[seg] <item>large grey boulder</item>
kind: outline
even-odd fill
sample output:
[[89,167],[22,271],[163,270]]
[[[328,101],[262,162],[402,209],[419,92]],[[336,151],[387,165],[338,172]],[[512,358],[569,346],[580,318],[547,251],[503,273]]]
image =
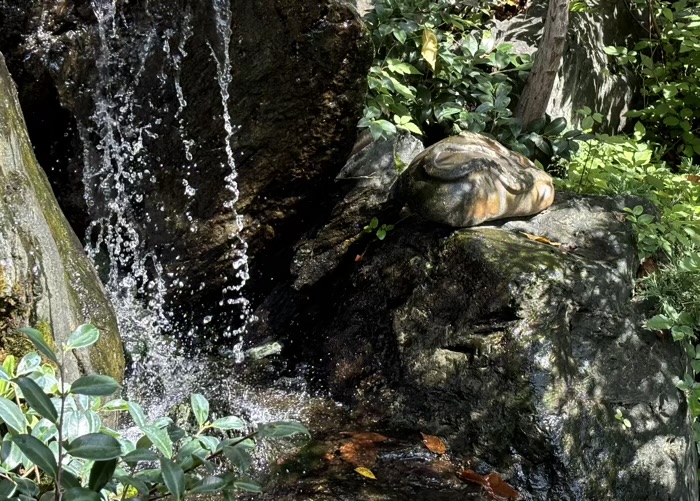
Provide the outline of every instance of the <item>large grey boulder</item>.
[[121,380],[124,370],[124,358],[114,312],[96,273],[56,202],[45,174],[36,161],[26,130],[14,85],[6,68],[4,58],[0,54],[0,350],[3,355],[12,354],[21,356],[28,346],[14,330],[19,327],[38,327],[50,341],[59,346],[78,325],[89,321],[101,330],[101,339],[88,350],[76,350],[67,354],[66,363],[68,378],[75,379],[82,373],[98,372]]
[[[583,197],[559,193],[551,208],[533,217],[457,231],[416,218],[403,220],[383,241],[368,241],[349,250],[349,256],[317,282],[296,292],[281,292],[266,306],[275,308],[276,321],[268,325],[267,335],[283,342],[295,357],[326,365],[319,375],[332,393],[352,409],[357,430],[413,430],[442,436],[452,457],[467,459],[478,473],[498,472],[528,500],[697,500],[697,457],[687,403],[674,382],[685,373],[687,360],[680,347],[642,328],[647,307],[632,300],[633,279],[637,266],[634,236],[622,208],[639,204],[637,199]],[[632,426],[628,429],[615,417],[619,410]],[[532,241],[526,234],[544,237],[551,244]],[[353,261],[354,250],[364,248],[362,259]],[[385,493],[375,499],[400,499]],[[381,477],[382,462],[373,469]]]

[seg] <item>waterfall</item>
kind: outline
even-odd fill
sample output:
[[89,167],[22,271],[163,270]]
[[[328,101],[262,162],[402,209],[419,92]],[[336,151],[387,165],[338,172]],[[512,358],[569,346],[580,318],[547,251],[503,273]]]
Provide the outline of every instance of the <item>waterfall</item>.
[[[188,337],[198,336],[198,326],[189,326],[188,332],[173,332],[179,326],[166,306],[167,293],[183,284],[178,277],[165,272],[160,255],[148,244],[146,230],[137,217],[148,222],[168,219],[165,206],[155,207],[161,214],[148,212],[145,198],[158,181],[158,168],[165,168],[148,146],[160,140],[161,123],[177,124],[183,162],[182,193],[190,205],[196,202],[197,191],[189,176],[198,170],[194,152],[196,144],[184,117],[188,104],[181,80],[182,62],[187,55],[185,47],[193,33],[190,10],[166,30],[148,22],[139,23],[122,16],[117,0],[90,0],[98,23],[99,50],[96,61],[97,81],[93,91],[94,111],[90,124],[83,124],[79,130],[84,146],[84,172],[85,196],[92,220],[86,235],[86,249],[104,280],[115,307],[120,330],[130,362],[127,386],[130,396],[143,402],[152,415],[159,415],[194,391],[206,368],[181,350]],[[234,212],[238,194],[232,138],[235,132],[228,107],[231,66],[228,52],[231,34],[231,11],[225,0],[212,0],[216,37],[208,42],[216,66],[221,98],[225,160],[223,182],[231,196],[224,205],[235,222],[231,265],[237,281],[222,288],[219,305],[240,311],[240,327],[225,326],[221,335],[239,340],[233,352],[237,361],[241,361],[240,338],[250,317],[249,303],[240,293],[248,278],[247,245],[240,235],[244,219]],[[155,101],[161,95],[174,94],[177,109],[150,104],[148,121],[142,119],[144,103],[137,100],[137,91],[155,61],[161,64],[152,91]],[[188,210],[184,212],[190,232],[197,233],[199,223]],[[124,47],[123,39],[127,33],[135,46]],[[150,20],[153,16],[146,7],[142,17]],[[205,317],[202,322],[205,326],[212,318]]]

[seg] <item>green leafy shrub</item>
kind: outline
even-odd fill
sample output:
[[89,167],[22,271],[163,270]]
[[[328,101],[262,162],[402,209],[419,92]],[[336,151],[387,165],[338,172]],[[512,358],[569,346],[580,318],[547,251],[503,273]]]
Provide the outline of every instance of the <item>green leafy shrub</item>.
[[438,139],[464,131],[488,134],[513,149],[530,157],[540,155],[545,162],[554,155],[565,155],[578,144],[573,140],[581,133],[577,131],[561,136],[567,125],[564,118],[538,120],[525,129],[520,121],[513,117],[511,109],[531,66],[530,56],[514,54],[510,44],[496,45],[491,33],[482,27],[491,15],[492,2],[455,2],[451,0],[377,0],[374,11],[367,15],[367,24],[372,34],[377,53],[368,77],[369,89],[364,114],[359,126],[370,130],[374,138],[388,137],[401,130]]
[[[309,433],[302,425],[294,422],[269,423],[248,434],[246,422],[230,415],[213,420],[209,414],[209,404],[203,395],[192,394],[191,405],[196,421],[196,432],[191,433],[177,426],[168,417],[149,422],[139,404],[120,399],[104,400],[119,390],[120,386],[111,377],[99,375],[83,376],[69,385],[64,379],[61,358],[47,345],[39,331],[32,329],[21,329],[39,352],[27,354],[18,364],[13,357],[7,357],[0,372],[0,418],[4,435],[0,452],[0,499],[23,501],[37,500],[94,501],[109,499],[155,500],[169,496],[178,501],[194,493],[222,493],[225,499],[233,499],[234,493],[242,491],[260,492],[260,486],[244,476],[252,462],[250,455],[258,439],[277,438]],[[127,410],[138,429],[140,437],[134,442],[106,426],[101,415]],[[61,352],[94,345],[100,335],[95,327],[85,324],[72,333]]]
[[[649,0],[652,21],[648,38],[640,41],[631,49],[623,47],[607,47],[606,52],[617,59],[619,63],[634,66],[643,79],[643,105],[637,110],[627,113],[631,117],[639,117],[645,125],[648,132],[647,137],[662,146],[664,155],[675,163],[679,163],[681,156],[700,158],[700,60],[700,0],[682,0],[673,2],[664,0]],[[642,7],[646,8],[647,0],[636,0]]]

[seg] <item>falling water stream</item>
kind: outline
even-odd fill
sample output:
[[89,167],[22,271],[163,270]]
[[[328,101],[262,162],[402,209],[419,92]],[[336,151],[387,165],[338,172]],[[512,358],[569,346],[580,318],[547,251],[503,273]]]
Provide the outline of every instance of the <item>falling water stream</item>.
[[[179,325],[165,306],[169,287],[178,287],[178,277],[166,274],[158,254],[147,247],[145,232],[134,215],[141,211],[149,187],[157,182],[152,153],[148,145],[158,141],[158,126],[166,120],[177,125],[182,156],[186,164],[181,182],[183,192],[193,205],[199,195],[188,176],[199,168],[194,153],[197,145],[184,117],[188,102],[181,80],[182,62],[186,56],[186,43],[192,35],[191,13],[187,12],[172,28],[159,32],[154,26],[130,26],[120,12],[117,0],[92,0],[92,7],[98,23],[99,51],[97,58],[98,81],[94,94],[95,109],[91,124],[79,130],[85,147],[84,177],[86,201],[93,217],[87,232],[87,251],[100,271],[116,309],[120,331],[130,363],[126,384],[128,397],[142,403],[152,419],[164,415],[175,405],[188,400],[190,393],[201,392],[224,401],[228,411],[246,417],[252,425],[264,421],[296,418],[307,394],[298,381],[290,388],[270,388],[266,397],[254,392],[235,377],[242,356],[240,340],[251,317],[248,300],[241,294],[248,277],[247,245],[240,235],[244,219],[235,212],[238,192],[232,139],[236,132],[229,108],[229,93],[232,77],[229,47],[231,36],[231,13],[228,1],[211,0],[213,35],[206,43],[215,63],[220,95],[224,160],[222,182],[230,195],[224,205],[235,222],[231,263],[236,281],[224,286],[217,306],[240,312],[240,324],[224,329],[224,336],[238,342],[223,362],[209,360],[203,352],[184,346],[183,338],[202,335],[201,326],[189,326],[186,332],[173,332]],[[155,56],[162,62],[153,95],[170,90],[176,98],[176,109],[164,107],[145,124],[137,118],[139,104],[135,92],[146,72],[146,64]],[[132,44],[129,60],[124,61],[120,31],[128,28]],[[198,232],[197,222],[188,211],[184,213],[192,232]],[[286,403],[271,406],[269,401]],[[210,322],[210,317],[204,317],[203,324]]]

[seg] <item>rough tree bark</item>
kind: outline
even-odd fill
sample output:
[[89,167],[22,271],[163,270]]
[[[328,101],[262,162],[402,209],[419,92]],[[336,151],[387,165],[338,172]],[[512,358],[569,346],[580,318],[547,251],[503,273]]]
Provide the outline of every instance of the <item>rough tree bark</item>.
[[569,6],[570,0],[550,0],[542,38],[538,47],[533,67],[515,111],[515,116],[523,121],[526,125],[544,115],[547,107],[557,74],[562,63],[565,49],[569,20]]

